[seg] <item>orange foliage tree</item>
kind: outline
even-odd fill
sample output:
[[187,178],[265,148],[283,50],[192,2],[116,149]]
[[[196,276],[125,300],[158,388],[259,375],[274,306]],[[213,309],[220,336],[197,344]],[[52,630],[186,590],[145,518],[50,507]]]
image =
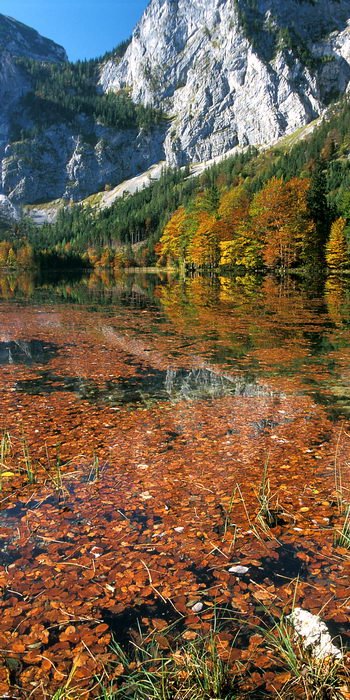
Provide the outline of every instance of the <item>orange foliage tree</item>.
[[166,226],[156,250],[160,263],[171,263],[178,262],[196,267],[214,267],[218,265],[231,268],[237,266],[253,269],[260,267],[262,260],[267,267],[288,269],[293,265],[307,259],[307,242],[312,236],[315,230],[315,225],[309,214],[308,197],[311,182],[306,178],[294,178],[287,182],[280,178],[273,178],[254,196],[252,201],[245,186],[240,184],[222,193],[217,207],[218,191],[213,189],[208,194],[200,193],[187,208],[181,207],[173,215]]
[[263,256],[265,264],[271,268],[279,266],[286,269],[302,259],[304,242],[314,227],[314,222],[309,218],[307,196],[309,188],[309,180],[305,178],[294,178],[286,183],[280,178],[272,178],[254,198],[250,210],[253,228],[257,239],[263,242]]
[[14,245],[7,241],[2,241],[0,244],[0,267],[23,268],[31,268],[34,264],[34,254],[32,246],[29,243],[25,242]]
[[218,212],[219,219],[217,223],[217,230],[220,241],[231,241],[240,229],[242,224],[246,222],[249,216],[249,211],[250,199],[247,192],[243,186],[239,185],[229,190],[222,195]]

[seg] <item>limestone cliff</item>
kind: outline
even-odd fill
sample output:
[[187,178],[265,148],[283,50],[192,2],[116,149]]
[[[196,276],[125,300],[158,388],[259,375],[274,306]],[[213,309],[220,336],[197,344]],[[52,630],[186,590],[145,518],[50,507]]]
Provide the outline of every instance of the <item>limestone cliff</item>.
[[130,89],[134,100],[160,106],[174,117],[166,137],[165,148],[168,162],[177,165],[192,161],[203,161],[214,157],[239,144],[265,144],[293,131],[316,117],[330,100],[346,90],[350,79],[350,0],[209,0],[152,0],[135,31],[130,46],[119,64],[110,59],[102,67],[100,81],[103,91]]

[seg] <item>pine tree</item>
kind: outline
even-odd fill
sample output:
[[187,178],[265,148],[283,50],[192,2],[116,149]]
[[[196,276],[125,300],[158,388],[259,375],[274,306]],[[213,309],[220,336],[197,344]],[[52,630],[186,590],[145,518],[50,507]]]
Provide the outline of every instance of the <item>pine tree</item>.
[[310,216],[315,225],[314,229],[305,242],[304,251],[304,261],[309,266],[315,265],[319,266],[323,264],[325,259],[325,247],[329,235],[330,223],[330,212],[327,200],[327,185],[324,162],[320,159],[316,161],[311,177],[310,186],[308,194],[308,207]]

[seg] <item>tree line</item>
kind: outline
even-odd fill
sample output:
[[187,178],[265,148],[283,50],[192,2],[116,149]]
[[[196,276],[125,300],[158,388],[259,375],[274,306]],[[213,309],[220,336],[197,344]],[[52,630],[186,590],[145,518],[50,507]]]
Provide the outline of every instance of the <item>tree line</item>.
[[331,268],[343,269],[348,267],[348,224],[350,220],[350,165],[349,158],[350,106],[346,97],[339,105],[334,106],[307,137],[290,145],[288,138],[273,148],[260,153],[254,148],[238,153],[207,170],[198,178],[190,178],[190,167],[180,170],[164,170],[162,177],[134,195],[127,195],[115,201],[111,208],[101,211],[86,205],[62,207],[56,223],[37,228],[27,220],[21,223],[16,234],[25,236],[36,251],[59,255],[62,259],[77,256],[90,265],[148,265],[156,262],[178,264],[190,267],[244,267],[251,270],[261,267],[288,269],[297,267],[324,268],[326,264]]
[[12,242],[5,240],[0,242],[0,268],[21,269],[29,269],[35,266],[35,257],[33,247],[26,241],[20,241]]
[[257,270],[265,268],[284,271],[299,267],[323,269],[324,264],[333,269],[350,268],[350,256],[347,234],[347,220],[343,217],[338,217],[331,223],[330,209],[325,195],[321,163],[317,163],[311,177],[295,177],[287,181],[273,176],[255,195],[250,191],[249,186],[243,182],[220,193],[216,187],[196,195],[187,207],[183,206],[177,209],[165,227],[156,251],[160,264],[178,265],[188,269],[223,268],[235,268],[240,267],[250,270]]

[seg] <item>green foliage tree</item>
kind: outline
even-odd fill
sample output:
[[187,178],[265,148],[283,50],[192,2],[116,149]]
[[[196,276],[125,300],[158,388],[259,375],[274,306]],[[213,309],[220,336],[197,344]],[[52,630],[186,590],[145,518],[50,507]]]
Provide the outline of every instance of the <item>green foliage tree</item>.
[[[186,212],[186,224],[180,257],[190,263],[188,247],[200,224],[201,211],[214,217],[212,225],[220,250],[220,263],[226,266],[242,265],[252,269],[260,266],[260,259],[263,252],[265,261],[269,246],[272,257],[269,263],[273,266],[301,265],[310,269],[325,269],[325,249],[332,221],[340,217],[350,219],[350,162],[348,157],[350,124],[350,102],[345,98],[311,133],[291,147],[288,143],[283,143],[266,152],[259,153],[253,148],[226,159],[206,171],[198,178],[189,178],[189,168],[178,171],[165,171],[159,181],[132,196],[128,196],[116,201],[110,209],[101,211],[91,209],[87,206],[66,206],[60,213],[55,223],[38,228],[28,222],[22,222],[11,231],[3,230],[1,237],[11,242],[25,236],[33,247],[36,257],[40,251],[46,262],[64,259],[70,264],[85,257],[88,247],[100,252],[105,248],[116,249],[120,246],[131,247],[133,258],[141,264],[151,264],[156,260],[155,249],[167,224],[177,210],[182,207]],[[276,211],[274,229],[271,220],[265,225],[256,226],[257,221],[251,203],[273,181],[280,183],[281,201],[287,214],[278,224]],[[260,223],[272,216],[266,201],[267,214],[260,213]],[[267,233],[270,229],[279,232],[270,239]],[[286,250],[276,255],[279,246]],[[282,234],[288,239],[278,241]],[[295,178],[300,182],[297,188]]]

